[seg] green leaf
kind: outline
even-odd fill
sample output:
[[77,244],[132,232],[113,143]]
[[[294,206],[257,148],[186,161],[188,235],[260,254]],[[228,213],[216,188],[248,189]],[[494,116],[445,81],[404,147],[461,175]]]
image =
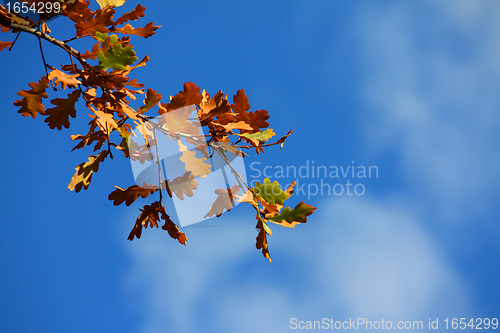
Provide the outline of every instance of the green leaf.
[[272,129],[265,129],[267,130],[251,134],[246,133],[240,134],[238,135],[240,136],[251,139],[255,139],[261,141],[267,141],[277,133],[274,133]]
[[106,56],[101,50],[98,55],[99,65],[105,68],[111,68],[121,70],[126,70],[127,68],[126,66],[134,63],[138,59],[135,55],[135,51],[133,51],[132,46],[126,46],[124,49],[121,44],[117,44],[112,47],[107,51]]
[[298,224],[307,222],[307,216],[311,215],[316,208],[310,205],[306,205],[304,202],[300,202],[292,211],[289,207],[285,207],[281,213],[272,217],[268,219],[274,223],[279,224],[285,227],[289,227],[293,228]]
[[263,227],[266,233],[270,235],[270,236],[272,235],[272,231],[271,230],[268,226],[267,223],[263,222],[262,223]]
[[[108,36],[108,34],[106,33],[96,32],[94,36],[99,42],[104,43]],[[113,34],[109,36],[110,38],[110,44],[115,44],[118,40],[119,39],[117,35]]]
[[284,200],[288,199],[289,195],[283,191],[280,187],[279,182],[275,181],[271,184],[269,177],[263,180],[262,186],[258,181],[255,185],[253,189],[258,196],[270,204],[276,204],[283,205]]

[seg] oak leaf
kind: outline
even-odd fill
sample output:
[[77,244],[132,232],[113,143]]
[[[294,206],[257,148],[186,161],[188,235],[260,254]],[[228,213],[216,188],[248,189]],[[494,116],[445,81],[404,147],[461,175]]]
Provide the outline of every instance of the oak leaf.
[[155,34],[155,32],[160,26],[155,26],[154,27],[153,22],[149,22],[145,27],[139,28],[135,28],[131,25],[128,23],[123,27],[114,29],[114,32],[126,34],[130,35],[134,35],[146,38],[148,38]]
[[277,133],[274,133],[272,129],[266,129],[265,131],[261,132],[262,131],[251,133],[253,134],[245,133],[239,134],[240,137],[243,137],[250,140],[250,141],[256,145],[259,145],[259,141],[267,141]]
[[121,70],[127,70],[127,66],[132,64],[139,59],[135,56],[135,52],[132,46],[128,46],[124,47],[120,44],[116,44],[107,50],[106,54],[101,50],[98,54],[99,66],[106,68],[111,68]]
[[205,160],[207,160],[207,157],[199,158],[196,157],[196,151],[188,150],[186,146],[178,139],[179,148],[182,153],[180,160],[184,163],[186,171],[190,171],[194,177],[204,177],[211,172],[211,165],[205,163]]
[[289,207],[285,207],[281,213],[269,218],[271,222],[281,225],[281,226],[293,228],[298,224],[307,222],[307,216],[311,215],[316,208],[310,205],[305,204],[302,200],[292,211]]
[[4,51],[3,50],[10,47],[10,45],[11,47],[13,43],[9,41],[8,42],[4,42],[0,41],[0,51]]
[[108,154],[108,150],[102,150],[97,156],[93,155],[89,156],[88,161],[80,164],[75,168],[76,172],[73,176],[68,186],[71,191],[75,190],[76,192],[80,192],[82,188],[88,189],[90,183],[92,178],[93,173],[99,171],[99,163],[103,162]]
[[102,9],[106,7],[107,6],[114,7],[118,7],[123,5],[126,1],[127,0],[96,0]]
[[115,190],[109,194],[108,199],[112,201],[115,206],[117,206],[125,202],[126,206],[129,206],[140,197],[145,198],[157,191],[157,189],[151,189],[149,185],[143,187],[134,185],[125,189],[115,186],[117,190]]
[[172,180],[167,182],[169,190],[174,193],[180,200],[184,200],[184,196],[192,197],[195,194],[192,192],[198,188],[198,184],[196,180],[191,172],[186,172],[183,176],[177,177]]
[[241,133],[247,133],[251,134],[256,132],[260,132],[260,128],[266,128],[270,125],[266,120],[270,118],[268,111],[264,110],[257,110],[259,111],[251,112],[253,111],[238,113],[237,119],[245,122],[251,126],[252,130],[248,131],[246,130],[242,130]]
[[63,89],[66,89],[66,87],[75,88],[77,88],[79,83],[80,85],[82,82],[75,78],[79,76],[79,74],[71,75],[69,75],[57,69],[53,69],[50,73],[48,77],[50,81],[55,79],[55,86],[61,85]]
[[217,189],[214,194],[217,194],[217,198],[211,206],[209,212],[204,216],[205,218],[214,216],[219,217],[223,214],[224,210],[229,212],[233,206],[233,196],[237,194],[240,188],[238,185],[234,185],[232,188],[222,189],[224,188]]
[[118,25],[121,25],[126,22],[129,21],[133,21],[137,20],[141,17],[145,16],[144,12],[146,8],[138,4],[136,8],[130,12],[128,12],[123,15],[114,22]]
[[76,36],[81,37],[88,35],[93,36],[96,32],[107,33],[111,31],[106,27],[113,24],[112,18],[115,10],[106,8],[104,9],[100,9],[94,12],[95,13],[89,12],[84,12],[83,16],[81,16],[81,20],[74,24],[76,29],[77,29]]
[[268,259],[271,264],[272,261],[269,252],[268,248],[267,237],[267,233],[264,227],[264,221],[263,223],[259,217],[256,228],[260,230],[256,239],[256,248],[258,249],[262,249],[262,253],[264,257]]
[[165,222],[165,223],[162,227],[163,230],[167,231],[170,236],[174,239],[177,239],[179,243],[186,246],[187,240],[188,240],[185,234],[179,230],[178,226],[171,220],[169,216],[166,212],[164,206],[160,206],[160,213],[162,218]]
[[60,131],[62,127],[69,128],[70,124],[69,121],[69,117],[76,118],[76,112],[75,105],[79,98],[81,93],[79,90],[76,90],[70,93],[66,99],[56,98],[51,101],[51,104],[55,105],[56,107],[45,110],[45,115],[49,116],[44,120],[48,124],[51,129],[57,128]]
[[158,103],[159,103],[162,97],[162,95],[158,93],[154,90],[152,89],[148,89],[146,93],[146,98],[144,99],[144,103],[145,105],[140,107],[140,112],[143,113],[147,111],[153,107]]
[[43,76],[38,83],[34,82],[29,83],[29,85],[32,89],[28,91],[26,90],[22,90],[18,92],[19,96],[23,97],[23,99],[15,101],[14,104],[16,106],[21,106],[21,109],[17,111],[24,116],[31,116],[36,119],[37,113],[44,114],[45,108],[42,103],[42,98],[48,98],[48,94],[44,91],[48,87],[49,81],[47,76]]

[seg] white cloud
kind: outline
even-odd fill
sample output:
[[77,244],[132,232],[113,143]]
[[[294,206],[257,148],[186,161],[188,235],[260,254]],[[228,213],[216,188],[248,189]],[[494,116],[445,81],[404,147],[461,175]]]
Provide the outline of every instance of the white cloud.
[[500,83],[500,41],[497,36],[500,7],[497,2],[466,1],[454,2],[421,3],[401,2],[379,8],[371,7],[365,10],[359,19],[360,52],[366,68],[362,93],[366,106],[363,116],[367,150],[375,148],[375,155],[385,149],[393,149],[399,157],[406,182],[411,185],[413,194],[419,193],[419,200],[434,205],[442,218],[456,222],[462,215],[475,216],[479,212],[493,206],[498,198],[496,189],[500,184],[500,178],[497,171],[500,166],[500,156],[498,152],[500,113],[500,99],[496,88]]

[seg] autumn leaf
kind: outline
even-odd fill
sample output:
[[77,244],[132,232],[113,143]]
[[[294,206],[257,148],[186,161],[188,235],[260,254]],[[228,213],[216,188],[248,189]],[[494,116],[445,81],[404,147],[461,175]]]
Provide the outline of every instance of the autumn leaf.
[[146,27],[140,28],[135,28],[131,25],[128,22],[124,27],[120,28],[115,28],[114,32],[126,34],[131,35],[136,35],[142,37],[147,38],[151,37],[160,26],[154,26],[152,21],[145,26]]
[[138,4],[136,8],[130,12],[126,13],[119,18],[115,21],[116,25],[121,25],[126,22],[129,21],[133,21],[137,20],[141,17],[145,16],[144,12],[146,8]]
[[79,74],[71,75],[69,75],[57,69],[53,69],[50,73],[48,77],[50,81],[55,79],[55,86],[61,85],[63,89],[66,89],[66,87],[75,88],[77,88],[79,83],[80,85],[82,82],[75,78],[79,76]]
[[264,257],[268,259],[271,264],[272,261],[269,252],[268,248],[267,237],[267,233],[263,225],[266,222],[263,222],[258,218],[257,226],[255,227],[260,230],[256,239],[256,248],[258,249],[262,249],[262,253]]
[[76,192],[80,192],[82,188],[88,189],[90,183],[92,178],[93,173],[99,171],[99,163],[103,162],[108,154],[108,150],[102,150],[97,156],[93,155],[89,156],[88,161],[80,164],[75,168],[76,172],[73,176],[68,186],[71,191],[75,190]]
[[239,113],[237,117],[238,120],[243,121],[250,125],[253,129],[250,131],[246,131],[244,130],[240,133],[247,133],[251,134],[256,132],[260,132],[260,128],[266,128],[270,125],[266,120],[270,117],[267,110],[259,110],[258,111],[252,112],[253,111]]
[[289,207],[285,207],[281,213],[268,219],[272,222],[281,225],[281,226],[293,228],[298,224],[307,222],[307,216],[311,215],[316,208],[310,205],[306,205],[302,200],[292,211]]
[[233,208],[233,196],[237,194],[240,189],[238,185],[234,185],[232,188],[222,189],[224,188],[217,189],[214,193],[218,195],[216,199],[210,208],[209,212],[204,216],[205,218],[214,216],[219,217],[223,214],[224,210],[229,211]]
[[238,121],[240,122],[235,122],[229,123],[225,125],[220,124],[216,123],[214,124],[217,124],[223,127],[227,130],[230,131],[234,129],[251,130],[252,130],[252,127],[243,121]]
[[240,137],[244,137],[248,139],[254,143],[255,145],[259,145],[259,141],[267,141],[277,133],[274,133],[272,129],[266,129],[265,131],[261,132],[256,132],[251,134],[245,133],[239,134]]
[[238,114],[242,114],[249,110],[250,109],[250,105],[248,102],[248,98],[245,93],[243,89],[239,89],[241,90],[238,90],[236,95],[233,96],[233,103],[231,106],[234,111]]
[[81,37],[88,35],[93,36],[96,32],[107,33],[111,31],[106,27],[113,24],[112,18],[115,11],[114,9],[109,9],[100,9],[91,15],[87,14],[82,16],[80,21],[75,24],[75,28],[77,29],[76,36]]
[[256,194],[261,198],[267,202],[271,204],[276,204],[283,205],[285,200],[289,198],[289,196],[286,192],[281,189],[279,184],[276,180],[272,184],[269,178],[265,178],[261,185],[259,181],[256,183],[253,189]]
[[62,127],[69,128],[70,125],[69,120],[69,116],[76,118],[76,112],[75,105],[79,98],[81,93],[80,90],[76,90],[70,93],[66,99],[57,98],[52,100],[51,104],[55,105],[56,107],[45,110],[45,115],[49,116],[44,120],[48,124],[51,129],[57,128],[60,131]]
[[189,82],[185,82],[183,87],[183,91],[179,91],[179,93],[174,96],[170,98],[170,103],[165,104],[163,103],[160,104],[160,114],[162,114],[174,110],[187,106],[193,105],[197,105],[201,103],[203,96],[200,94],[201,88],[197,87],[195,83]]
[[162,205],[160,208],[160,213],[162,218],[165,222],[165,223],[162,227],[163,230],[167,231],[170,236],[174,239],[178,240],[179,243],[186,246],[187,240],[187,239],[186,235],[182,232],[180,232],[178,226],[171,220],[169,216],[166,212],[164,207]]
[[101,9],[106,7],[107,6],[114,7],[118,7],[123,5],[126,1],[127,0],[96,0],[100,6],[101,8]]
[[115,186],[116,190],[110,193],[108,197],[109,200],[114,201],[113,204],[117,206],[125,202],[126,206],[129,206],[136,200],[140,197],[145,198],[157,191],[157,189],[146,188],[149,186],[140,187],[142,186],[133,185],[125,189]]
[[211,165],[205,163],[206,157],[200,158],[196,158],[196,151],[188,150],[186,146],[178,139],[179,148],[183,155],[179,158],[185,165],[186,171],[190,171],[194,177],[204,177],[211,172]]
[[96,60],[100,51],[101,51],[101,46],[99,43],[95,43],[93,46],[92,51],[87,50],[84,54],[81,54],[81,58],[84,59],[89,59]]
[[159,215],[161,203],[157,201],[150,205],[145,205],[141,210],[140,208],[141,213],[137,219],[135,224],[132,230],[129,235],[128,240],[132,241],[135,237],[140,238],[142,234],[142,229],[148,227],[148,224],[151,228],[158,227],[158,223],[160,220]]
[[144,103],[145,105],[140,108],[140,112],[143,113],[147,111],[153,107],[158,103],[159,103],[162,97],[161,94],[157,93],[158,92],[152,89],[148,89],[146,93],[146,99],[144,99]]
[[118,125],[114,119],[112,114],[107,113],[100,111],[94,111],[94,112],[98,118],[97,123],[98,125],[105,134],[109,134],[112,130],[118,128]]
[[127,65],[131,65],[139,59],[135,55],[135,51],[133,51],[133,47],[131,46],[122,47],[122,44],[117,44],[112,47],[110,47],[106,53],[106,56],[101,50],[98,54],[99,66],[106,68],[111,68],[121,70],[127,70]]
[[9,41],[8,42],[4,42],[0,41],[0,51],[4,51],[2,50],[9,48],[11,46],[12,46],[13,43]]
[[28,91],[26,90],[22,90],[18,92],[19,96],[23,97],[23,99],[15,101],[14,104],[15,106],[19,106],[22,108],[17,112],[26,117],[31,116],[36,119],[37,113],[44,114],[45,108],[42,103],[42,98],[48,98],[48,94],[44,91],[48,87],[49,81],[46,76],[43,76],[38,83],[34,82],[29,83],[29,85],[32,89]]
[[195,194],[192,192],[198,188],[198,184],[196,180],[191,172],[186,172],[183,176],[177,177],[172,180],[173,181],[168,181],[168,186],[171,192],[173,192],[180,200],[184,200],[184,196],[192,197]]

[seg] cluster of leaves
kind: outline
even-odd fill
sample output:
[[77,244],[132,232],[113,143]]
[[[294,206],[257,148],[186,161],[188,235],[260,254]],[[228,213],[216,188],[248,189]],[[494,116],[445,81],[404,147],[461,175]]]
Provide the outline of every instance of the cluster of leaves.
[[[29,83],[30,89],[18,91],[20,99],[14,102],[23,116],[36,118],[39,114],[44,117],[50,129],[70,128],[70,118],[77,117],[77,103],[82,102],[90,112],[89,128],[86,134],[71,135],[71,139],[77,143],[73,150],[91,146],[95,154],[77,166],[68,188],[77,192],[89,187],[94,173],[98,172],[100,165],[109,158],[113,160],[113,151],[120,151],[125,157],[142,161],[148,160],[148,155],[140,153],[145,150],[131,140],[133,124],[140,128],[149,149],[158,144],[154,139],[157,132],[169,128],[168,136],[177,140],[186,172],[183,176],[163,181],[159,174],[158,185],[145,184],[122,188],[118,187],[108,196],[114,205],[130,205],[140,197],[145,198],[158,191],[160,199],[143,207],[128,239],[141,238],[142,228],[155,227],[163,220],[163,228],[171,237],[186,245],[187,237],[169,217],[162,202],[162,192],[166,191],[171,198],[173,194],[182,200],[187,196],[191,198],[198,185],[196,177],[204,177],[212,171],[205,161],[210,155],[207,146],[224,158],[224,151],[240,154],[239,149],[255,149],[257,154],[262,153],[267,146],[283,144],[292,131],[275,141],[269,142],[276,134],[269,127],[267,110],[250,111],[250,105],[244,90],[237,91],[230,103],[227,95],[220,91],[212,96],[192,82],[185,83],[182,91],[165,101],[160,93],[152,89],[145,90],[143,84],[129,76],[133,71],[146,65],[149,60],[147,55],[139,61],[129,36],[151,37],[159,27],[150,22],[143,27],[135,27],[130,23],[144,17],[145,6],[138,4],[133,10],[115,18],[115,8],[122,5],[126,0],[97,0],[100,8],[92,10],[88,0],[61,1],[61,15],[74,22],[75,36],[65,41],[54,38],[46,22],[52,15],[41,16],[39,23],[9,11],[0,4],[0,24],[4,33],[30,33],[59,47],[68,52],[70,63],[61,65],[60,70],[47,64],[40,44],[46,74],[36,82]],[[268,225],[269,221],[289,228],[305,222],[315,208],[302,202],[293,209],[284,206],[284,202],[293,194],[293,185],[283,192],[277,182],[272,183],[267,179],[251,188],[246,184],[238,173],[233,168],[233,173],[239,185],[216,190],[217,198],[205,217],[219,216],[233,207],[233,199],[251,204],[256,210],[258,235],[256,246],[270,260],[266,236],[272,234]],[[54,106],[46,109],[43,99],[47,99],[49,86],[72,90],[65,98],[54,98],[49,102]],[[81,53],[69,46],[69,42],[85,37],[95,40],[92,48]],[[188,119],[191,111],[197,112],[200,125],[195,127]],[[205,155],[200,158],[182,142],[181,138]],[[0,42],[0,50],[11,49],[15,42]],[[186,108],[185,117],[172,117],[173,111]],[[131,107],[141,94],[143,103],[140,107]],[[152,111],[160,116],[158,124],[153,122]],[[28,4],[47,1],[26,0]],[[204,135],[200,126],[206,129]]]

